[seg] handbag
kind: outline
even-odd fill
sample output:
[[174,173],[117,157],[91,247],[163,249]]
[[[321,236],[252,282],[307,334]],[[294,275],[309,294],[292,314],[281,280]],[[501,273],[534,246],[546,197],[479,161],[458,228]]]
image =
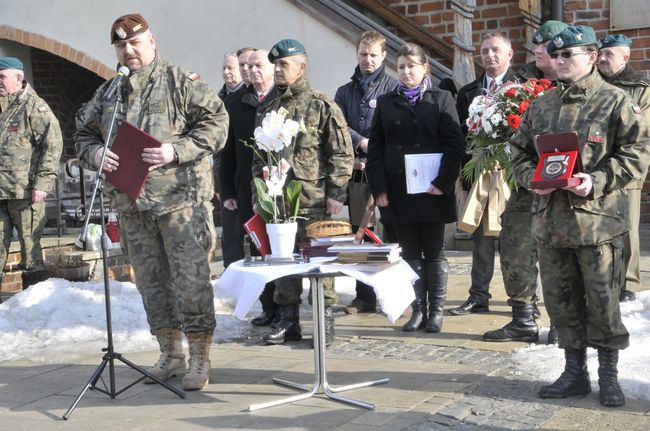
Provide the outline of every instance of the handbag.
[[[366,171],[363,169],[361,176],[361,182],[356,182],[350,181],[348,185],[348,202],[350,222],[353,226],[359,226],[366,210],[367,204],[371,195],[370,187],[368,181]],[[367,225],[371,226],[376,222],[374,213]]]

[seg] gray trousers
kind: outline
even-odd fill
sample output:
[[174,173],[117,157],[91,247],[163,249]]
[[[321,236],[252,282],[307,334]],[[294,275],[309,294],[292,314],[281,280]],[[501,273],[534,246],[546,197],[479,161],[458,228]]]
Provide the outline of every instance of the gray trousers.
[[478,303],[487,305],[491,296],[489,292],[489,287],[494,271],[494,267],[496,248],[496,237],[486,236],[483,233],[482,220],[480,225],[472,234],[473,250],[472,257],[471,286],[469,290],[469,295],[475,299]]

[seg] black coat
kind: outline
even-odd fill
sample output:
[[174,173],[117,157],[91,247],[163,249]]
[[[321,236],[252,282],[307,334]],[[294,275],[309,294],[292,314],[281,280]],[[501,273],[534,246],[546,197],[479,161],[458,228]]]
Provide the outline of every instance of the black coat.
[[[240,222],[243,223],[253,216],[252,205],[252,173],[251,169],[254,153],[252,149],[248,147],[243,143],[254,144],[253,134],[260,103],[257,98],[256,92],[252,85],[247,88],[243,88],[227,97],[225,105],[230,118],[228,138],[221,154],[221,161],[219,175],[221,183],[221,202],[233,198],[237,200]],[[262,104],[269,103],[276,94],[275,86],[269,93]]]
[[[442,222],[447,223],[457,221],[456,202],[454,185],[459,173],[460,162],[464,153],[464,139],[459,124],[453,96],[447,91],[433,88],[425,92],[422,99],[415,107],[411,106],[405,98],[394,91],[379,98],[373,119],[369,141],[368,161],[366,169],[372,193],[375,198],[385,191],[388,195],[389,205],[381,209],[382,221],[389,223]],[[444,153],[441,163],[439,174],[431,183],[443,192],[443,195],[435,196],[424,193],[407,195],[404,162],[404,154],[421,154],[423,153]]]

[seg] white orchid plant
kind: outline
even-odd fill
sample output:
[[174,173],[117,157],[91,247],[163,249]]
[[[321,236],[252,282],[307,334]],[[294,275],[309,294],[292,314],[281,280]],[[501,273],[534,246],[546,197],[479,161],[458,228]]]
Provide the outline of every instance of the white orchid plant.
[[291,223],[297,221],[302,185],[299,181],[291,180],[286,187],[286,195],[283,190],[291,166],[281,155],[284,148],[288,146],[301,130],[301,124],[291,119],[286,118],[288,111],[281,107],[278,111],[272,111],[266,114],[261,125],[254,130],[255,145],[249,145],[260,159],[267,162],[262,171],[263,178],[254,178],[257,197],[257,210],[266,223]]

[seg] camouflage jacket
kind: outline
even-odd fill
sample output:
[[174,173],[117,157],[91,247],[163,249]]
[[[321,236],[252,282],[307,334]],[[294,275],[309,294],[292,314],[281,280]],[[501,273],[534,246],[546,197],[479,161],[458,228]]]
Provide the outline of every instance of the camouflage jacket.
[[[257,120],[257,125],[261,124],[262,119],[267,112],[278,110],[282,107],[288,110],[287,118],[304,123],[306,130],[299,132],[291,145],[285,148],[282,156],[288,161],[292,168],[289,173],[287,183],[294,178],[301,181],[303,186],[300,201],[300,214],[321,213],[326,212],[326,201],[328,197],[343,203],[346,199],[348,182],[351,176],[354,156],[352,144],[345,120],[340,109],[332,99],[325,95],[312,89],[306,78],[302,78],[283,91],[279,90],[278,96],[262,105]],[[253,177],[260,177],[264,162],[256,158],[253,163]]]
[[0,199],[31,199],[32,189],[48,192],[52,190],[59,171],[59,160],[61,156],[63,143],[59,123],[44,100],[39,97],[29,84],[25,84],[24,88],[17,93],[0,98]]
[[[623,70],[616,75],[610,78],[603,75],[603,77],[607,82],[620,88],[627,92],[634,102],[644,111],[647,124],[650,124],[650,83],[645,79],[628,64]],[[626,188],[635,189],[642,189],[647,174],[646,170],[640,177],[633,180]]]
[[528,188],[535,171],[538,159],[533,139],[537,134],[577,131],[584,172],[592,175],[593,189],[589,196],[582,198],[570,192],[559,189],[548,195],[536,195],[532,206],[533,222],[533,232],[537,241],[552,247],[569,248],[604,243],[628,231],[627,210],[628,205],[626,192],[621,189],[645,170],[650,138],[648,127],[641,114],[623,91],[605,82],[594,69],[588,76],[569,86],[561,83],[558,89],[535,100],[527,111],[517,132],[509,142],[513,155],[513,169],[519,183]]
[[[213,199],[214,186],[211,162],[214,153],[224,146],[228,129],[228,116],[222,102],[203,80],[198,79],[197,74],[187,72],[158,57],[151,64],[134,73],[124,82],[122,102],[118,106],[116,125],[127,121],[153,136],[161,142],[173,144],[179,161],[170,163],[150,172],[142,192],[136,201],[108,185],[106,187],[117,209],[125,214],[149,210],[156,214],[163,214],[184,207]],[[102,146],[110,125],[114,102],[102,99],[109,85],[110,81],[100,86],[93,98],[77,112],[75,140],[77,152],[84,167],[95,169],[94,153]],[[118,131],[116,126],[111,140]]]

